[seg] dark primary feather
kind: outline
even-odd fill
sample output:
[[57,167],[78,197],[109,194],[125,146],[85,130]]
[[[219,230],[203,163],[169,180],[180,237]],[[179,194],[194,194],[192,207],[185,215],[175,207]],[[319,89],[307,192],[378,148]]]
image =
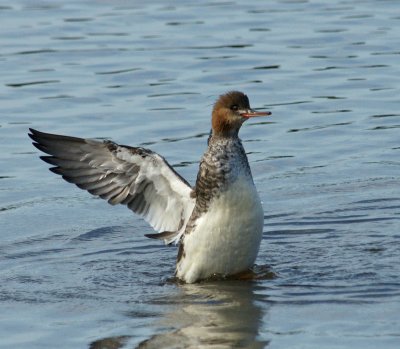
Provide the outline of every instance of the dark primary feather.
[[92,194],[107,200],[111,205],[122,204],[126,205],[134,212],[142,216],[158,231],[177,231],[189,215],[194,201],[190,198],[191,186],[159,155],[150,150],[138,147],[121,146],[111,141],[101,141],[43,133],[30,128],[31,133],[29,135],[33,141],[33,145],[41,151],[50,155],[40,156],[42,160],[54,166],[50,168],[51,171],[62,176],[65,180],[76,185]]

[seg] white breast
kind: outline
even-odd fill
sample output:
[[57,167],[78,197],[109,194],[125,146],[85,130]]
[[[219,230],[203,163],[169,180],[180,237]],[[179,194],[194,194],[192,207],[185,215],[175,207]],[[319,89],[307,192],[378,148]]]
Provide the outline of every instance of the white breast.
[[263,221],[263,212],[260,200],[252,181],[248,176],[242,176],[230,185],[228,190],[224,192],[210,204],[208,211],[196,221],[196,226],[193,231],[185,235],[183,241],[185,254],[177,265],[177,276],[185,281],[191,283],[209,277],[214,274],[229,275],[241,272],[252,266],[257,256],[262,235]]

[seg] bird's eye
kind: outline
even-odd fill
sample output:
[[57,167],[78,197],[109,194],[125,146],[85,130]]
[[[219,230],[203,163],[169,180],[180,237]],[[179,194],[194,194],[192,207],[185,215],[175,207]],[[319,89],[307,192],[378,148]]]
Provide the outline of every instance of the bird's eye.
[[230,108],[231,110],[236,111],[238,110],[238,106],[236,105],[232,105]]

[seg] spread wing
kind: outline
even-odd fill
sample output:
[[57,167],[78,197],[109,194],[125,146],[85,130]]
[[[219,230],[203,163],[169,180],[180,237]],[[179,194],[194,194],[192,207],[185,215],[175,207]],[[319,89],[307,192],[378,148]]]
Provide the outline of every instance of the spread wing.
[[34,146],[50,156],[41,156],[41,159],[50,164],[56,166],[50,168],[51,171],[62,176],[65,180],[76,185],[94,195],[103,198],[113,205],[120,204],[126,205],[134,212],[140,215],[156,230],[160,232],[176,232],[181,229],[188,219],[194,206],[194,199],[190,197],[191,189],[190,185],[168,164],[164,158],[150,150],[138,147],[121,146],[110,141],[99,142],[101,141],[49,134],[30,129]]

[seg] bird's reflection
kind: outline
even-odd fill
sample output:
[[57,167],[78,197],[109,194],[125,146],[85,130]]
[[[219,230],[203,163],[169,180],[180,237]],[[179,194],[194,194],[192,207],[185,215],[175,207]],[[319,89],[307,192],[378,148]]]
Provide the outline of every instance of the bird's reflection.
[[256,284],[250,282],[230,281],[190,285],[181,286],[183,294],[180,304],[175,310],[166,315],[165,322],[176,329],[167,333],[156,335],[140,344],[139,348],[216,348],[233,348],[237,347],[254,348],[264,348],[268,342],[259,340],[258,335],[265,309],[260,307],[257,303],[257,296],[254,291]]
[[[192,285],[179,285],[180,292],[176,292],[174,295],[162,300],[162,303],[174,304],[171,311],[167,312],[164,317],[155,324],[161,332],[140,343],[135,347],[141,349],[180,348],[265,348],[269,343],[259,338],[259,331],[266,309],[266,303],[261,301],[263,296],[256,295],[257,282],[225,281],[223,282],[211,282]],[[89,348],[115,349],[125,347],[129,340],[129,336],[122,336],[118,337],[106,338],[91,343]]]

